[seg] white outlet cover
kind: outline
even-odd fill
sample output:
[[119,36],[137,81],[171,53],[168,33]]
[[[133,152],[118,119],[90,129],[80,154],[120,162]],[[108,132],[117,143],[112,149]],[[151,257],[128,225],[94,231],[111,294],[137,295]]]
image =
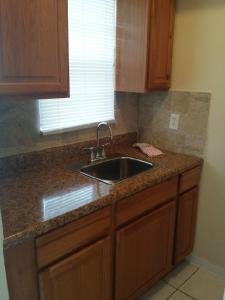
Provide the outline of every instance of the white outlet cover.
[[170,118],[169,128],[174,130],[178,130],[179,126],[179,122],[180,116],[179,114],[171,113]]

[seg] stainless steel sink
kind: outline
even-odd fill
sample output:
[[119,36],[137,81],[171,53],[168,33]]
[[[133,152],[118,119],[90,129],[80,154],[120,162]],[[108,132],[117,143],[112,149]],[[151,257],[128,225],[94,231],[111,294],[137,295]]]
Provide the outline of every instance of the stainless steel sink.
[[151,163],[130,157],[118,157],[116,158],[108,159],[103,161],[97,162],[93,164],[83,167],[80,170],[81,173],[109,184],[112,184],[118,182],[135,175],[153,168],[155,166]]

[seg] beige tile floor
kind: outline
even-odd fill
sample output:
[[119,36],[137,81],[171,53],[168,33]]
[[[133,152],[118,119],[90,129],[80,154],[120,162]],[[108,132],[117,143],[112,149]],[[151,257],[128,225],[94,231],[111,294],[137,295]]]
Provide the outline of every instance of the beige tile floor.
[[225,285],[225,279],[223,279],[217,275],[201,267],[191,264],[188,262],[183,262],[175,269],[143,296],[138,300],[192,300],[190,299],[199,300],[223,300]]

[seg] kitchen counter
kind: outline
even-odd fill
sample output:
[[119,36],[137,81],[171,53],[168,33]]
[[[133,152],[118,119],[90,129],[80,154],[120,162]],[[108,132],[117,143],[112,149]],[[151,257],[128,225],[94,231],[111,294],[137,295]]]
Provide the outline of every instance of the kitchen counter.
[[71,171],[69,167],[80,159],[76,155],[72,155],[61,161],[56,164],[52,161],[44,164],[37,161],[22,170],[9,175],[5,178],[0,178],[0,205],[2,214],[4,237],[4,245],[5,249],[22,242],[27,239],[36,237],[80,218],[130,195],[157,184],[203,163],[201,158],[168,152],[163,155],[156,158],[149,159],[138,150],[131,147],[134,141],[130,138],[129,141],[121,142],[111,148],[110,155],[115,152],[152,162],[158,164],[155,168],[135,176],[113,185],[109,185],[88,177],[77,172]]

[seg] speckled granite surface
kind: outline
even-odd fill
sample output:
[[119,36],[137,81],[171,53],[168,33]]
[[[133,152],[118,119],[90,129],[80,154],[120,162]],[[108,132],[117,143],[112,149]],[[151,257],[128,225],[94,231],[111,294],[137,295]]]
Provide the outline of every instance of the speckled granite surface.
[[17,170],[14,174],[0,180],[0,205],[2,213],[4,236],[4,247],[7,248],[21,242],[26,239],[36,237],[49,231],[113,203],[127,196],[146,188],[154,185],[185,171],[202,163],[202,159],[196,157],[166,152],[165,155],[152,159],[148,159],[137,150],[131,147],[134,136],[130,136],[129,139],[125,139],[125,143],[118,143],[112,147],[110,156],[116,150],[117,153],[124,154],[157,163],[157,167],[121,182],[114,185],[108,185],[85,176],[77,172],[73,172],[68,167],[79,159],[72,155],[64,159],[58,160],[57,164],[52,160],[44,162],[39,159],[29,164],[21,171]]

